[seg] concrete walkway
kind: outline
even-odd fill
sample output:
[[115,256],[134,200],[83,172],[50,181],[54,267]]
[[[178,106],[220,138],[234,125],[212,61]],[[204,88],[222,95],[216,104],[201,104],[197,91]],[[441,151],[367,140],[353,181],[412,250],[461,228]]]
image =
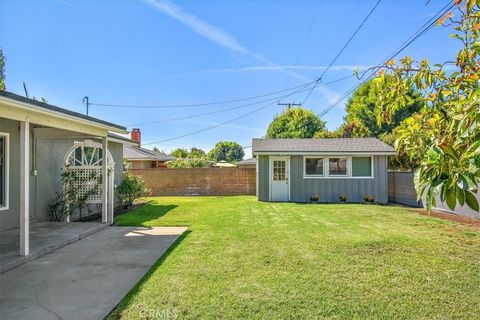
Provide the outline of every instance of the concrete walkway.
[[187,228],[181,227],[136,228],[132,227],[109,227],[69,245],[6,272],[0,275],[0,319],[103,319],[120,301]]
[[108,225],[96,222],[42,222],[30,225],[30,253],[27,257],[19,255],[20,239],[19,229],[16,228],[0,232],[0,273],[1,273],[18,266],[26,262],[37,258],[92,234],[109,226]]

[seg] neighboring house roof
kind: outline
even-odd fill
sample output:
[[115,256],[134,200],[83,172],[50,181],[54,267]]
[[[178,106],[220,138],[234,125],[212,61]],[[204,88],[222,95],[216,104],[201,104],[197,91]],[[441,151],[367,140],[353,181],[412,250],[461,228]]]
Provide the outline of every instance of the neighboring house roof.
[[52,113],[57,114],[61,114],[71,119],[76,119],[81,120],[99,125],[106,128],[106,129],[118,132],[127,132],[126,128],[122,126],[109,122],[92,117],[81,114],[67,109],[62,108],[46,103],[32,99],[21,96],[7,91],[0,90],[0,99],[12,100],[21,104],[25,107],[27,107],[33,110],[41,110]]
[[158,152],[140,147],[134,146],[124,145],[124,158],[131,160],[143,160],[162,161],[166,161],[175,160],[176,158],[167,154],[162,152]]
[[237,162],[237,165],[256,165],[256,158],[251,158],[247,159]]
[[222,160],[218,162],[214,165],[217,167],[236,167],[236,165],[228,162],[224,160]]
[[252,145],[253,149],[253,153],[329,153],[353,153],[392,154],[392,155],[396,154],[394,149],[390,146],[381,141],[376,138],[325,138],[321,139],[253,139]]

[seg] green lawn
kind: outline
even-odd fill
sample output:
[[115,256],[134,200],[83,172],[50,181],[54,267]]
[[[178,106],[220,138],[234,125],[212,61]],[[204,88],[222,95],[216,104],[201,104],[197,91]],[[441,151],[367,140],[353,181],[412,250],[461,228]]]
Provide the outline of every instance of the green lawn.
[[271,319],[299,318],[368,319],[374,318],[393,319],[480,319],[480,231],[448,221],[420,215],[399,207],[353,204],[309,205],[305,204],[257,202],[254,197],[156,197],[147,205],[118,217],[115,222],[120,225],[169,226],[188,225],[190,231],[178,241],[112,313],[111,318],[138,318],[146,315],[159,318],[233,319],[244,318]]

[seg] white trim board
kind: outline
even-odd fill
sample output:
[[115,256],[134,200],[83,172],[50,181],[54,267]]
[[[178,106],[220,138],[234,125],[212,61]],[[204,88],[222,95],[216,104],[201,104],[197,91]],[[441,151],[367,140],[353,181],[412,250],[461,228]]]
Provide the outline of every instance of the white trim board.
[[5,174],[4,178],[5,186],[4,193],[5,201],[4,205],[0,206],[0,211],[7,210],[9,209],[9,196],[10,184],[9,180],[10,164],[9,160],[10,156],[10,137],[9,133],[1,132],[0,133],[0,137],[4,137],[5,139],[5,146],[4,144],[5,152]]

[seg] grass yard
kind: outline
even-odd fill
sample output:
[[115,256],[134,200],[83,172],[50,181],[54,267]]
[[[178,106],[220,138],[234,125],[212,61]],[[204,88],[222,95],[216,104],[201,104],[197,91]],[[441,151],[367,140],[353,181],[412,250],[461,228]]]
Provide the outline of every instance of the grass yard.
[[449,221],[427,216],[421,216],[401,207],[352,204],[332,204],[318,205],[257,202],[254,197],[156,197],[147,205],[117,217],[117,225],[162,226],[188,225],[190,231],[162,258],[112,313],[111,318],[138,318],[148,316],[152,318],[229,319],[246,318],[269,319],[302,318],[367,319],[375,318],[392,319],[480,319],[480,231]]

